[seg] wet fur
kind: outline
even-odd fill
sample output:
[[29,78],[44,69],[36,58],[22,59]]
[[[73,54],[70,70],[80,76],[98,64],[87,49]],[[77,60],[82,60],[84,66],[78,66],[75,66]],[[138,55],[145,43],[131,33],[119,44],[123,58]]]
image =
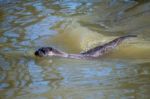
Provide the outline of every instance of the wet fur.
[[94,56],[92,57],[97,57],[106,53],[107,53],[113,49],[117,46],[124,40],[130,37],[136,37],[136,35],[126,35],[128,36],[123,36],[115,39],[103,45],[98,46],[89,50],[85,52],[79,54]]
[[54,56],[56,56],[68,58],[83,59],[95,58],[100,56],[104,55],[104,54],[109,52],[117,46],[124,40],[130,37],[136,37],[136,35],[126,35],[128,36],[123,36],[115,39],[103,45],[98,46],[91,49],[85,52],[77,54],[69,54],[64,52],[51,47],[43,47],[37,50],[35,53],[36,56],[41,56],[39,57],[45,56],[49,56],[49,54],[47,53],[52,52],[54,53]]

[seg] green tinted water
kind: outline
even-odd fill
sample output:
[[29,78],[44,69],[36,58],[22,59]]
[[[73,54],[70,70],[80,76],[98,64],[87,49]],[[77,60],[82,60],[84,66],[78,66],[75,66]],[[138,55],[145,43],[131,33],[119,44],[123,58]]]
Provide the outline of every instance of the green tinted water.
[[[92,1],[88,0],[44,0],[16,1],[2,0],[0,3],[0,99],[149,99],[150,85],[150,35],[149,31],[150,23],[149,17],[150,13],[150,2],[147,0],[95,0]],[[124,42],[117,48],[113,52],[109,53],[102,58],[94,60],[81,60],[57,58],[39,58],[34,56],[34,50],[43,46],[52,46],[54,47],[70,53],[78,53],[98,45],[109,41],[119,36],[126,35],[129,34],[134,34],[138,35],[138,38],[128,40]]]

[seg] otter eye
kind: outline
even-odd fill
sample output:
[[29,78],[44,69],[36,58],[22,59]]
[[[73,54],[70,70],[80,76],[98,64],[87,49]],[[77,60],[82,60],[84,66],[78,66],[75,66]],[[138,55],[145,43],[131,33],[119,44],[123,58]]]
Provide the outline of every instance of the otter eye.
[[52,47],[48,47],[49,51],[52,51],[54,49]]

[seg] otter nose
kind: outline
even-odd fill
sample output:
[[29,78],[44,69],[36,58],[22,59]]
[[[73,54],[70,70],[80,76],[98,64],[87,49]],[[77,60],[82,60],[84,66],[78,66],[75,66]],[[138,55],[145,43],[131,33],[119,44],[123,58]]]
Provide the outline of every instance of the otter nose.
[[36,52],[35,50],[35,55],[40,57],[47,56],[48,53],[50,49],[49,47],[43,47],[39,48]]
[[37,56],[39,56],[39,54],[38,49],[37,52],[36,50],[34,54]]
[[34,54],[37,56],[41,57],[45,56],[43,52],[39,50],[37,50],[37,52],[36,50]]

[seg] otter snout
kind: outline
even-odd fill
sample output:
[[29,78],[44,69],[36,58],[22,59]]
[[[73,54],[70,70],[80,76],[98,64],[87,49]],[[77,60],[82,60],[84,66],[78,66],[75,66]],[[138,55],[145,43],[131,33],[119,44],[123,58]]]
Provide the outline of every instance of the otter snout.
[[38,50],[37,51],[36,50],[34,54],[37,56],[41,57],[45,56],[44,53]]
[[51,49],[52,48],[47,47],[43,47],[35,51],[34,55],[35,53],[35,55],[40,57],[47,56],[49,52]]

